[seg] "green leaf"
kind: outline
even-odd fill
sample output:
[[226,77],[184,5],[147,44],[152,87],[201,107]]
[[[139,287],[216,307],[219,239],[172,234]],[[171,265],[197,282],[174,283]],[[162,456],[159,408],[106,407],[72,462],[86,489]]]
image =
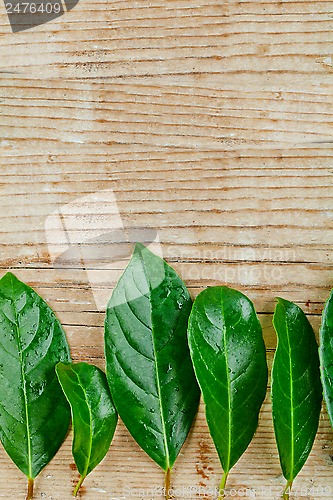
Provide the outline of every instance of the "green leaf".
[[320,331],[320,346],[319,350],[320,360],[321,378],[323,386],[324,397],[327,409],[331,424],[333,427],[333,291],[332,289],[330,296],[325,305],[322,316],[322,321]]
[[75,497],[85,478],[101,461],[105,456],[110,446],[116,427],[118,417],[113,403],[105,374],[98,367],[84,363],[71,364],[67,363],[58,363],[56,369],[59,381],[71,407],[73,427],[73,439],[72,452],[79,473],[81,477],[74,491]]
[[113,399],[120,416],[131,434],[146,453],[167,472],[171,469],[188,433],[197,410],[200,394],[193,370],[187,343],[187,323],[192,303],[190,296],[184,284],[172,268],[142,245],[137,243],[132,258],[114,290],[108,305],[105,324],[105,349],[107,365],[107,376]]
[[311,450],[318,427],[322,396],[319,366],[318,347],[313,330],[303,311],[295,304],[279,297],[273,319],[273,324],[277,334],[278,342],[272,369],[272,407],[274,428],[283,474],[287,482],[284,498],[288,498],[287,490],[291,489],[293,481],[303,466]]
[[28,498],[32,498],[33,480],[56,453],[65,438],[70,423],[70,410],[55,373],[56,362],[70,360],[69,349],[63,329],[51,309],[35,291],[20,281],[12,273],[7,273],[0,281],[0,437],[5,450],[17,466],[29,478],[29,487]]
[[220,487],[222,497],[228,473],[247,448],[257,428],[259,411],[266,393],[267,383],[267,368],[265,347],[260,324],[251,301],[242,293],[224,286],[215,286],[202,291],[195,300],[190,317],[188,332],[190,349],[195,372],[202,392],[205,405],[207,422],[224,471]]

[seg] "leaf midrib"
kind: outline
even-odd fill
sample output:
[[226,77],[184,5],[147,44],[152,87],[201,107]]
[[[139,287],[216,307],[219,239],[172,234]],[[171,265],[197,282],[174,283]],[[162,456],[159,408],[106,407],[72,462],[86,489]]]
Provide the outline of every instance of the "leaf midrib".
[[26,385],[27,385],[26,379],[25,368],[25,364],[23,355],[23,351],[21,343],[20,332],[18,325],[18,314],[15,303],[14,292],[14,285],[13,280],[11,277],[12,301],[15,317],[15,327],[17,344],[18,348],[20,365],[21,369],[21,374],[23,386],[23,394],[24,398],[25,414],[27,434],[28,470],[28,478],[33,480],[32,473],[32,465],[31,446],[30,421],[28,409],[28,401]]
[[231,403],[231,385],[229,373],[229,368],[227,350],[226,330],[225,317],[225,313],[223,297],[221,293],[221,310],[223,321],[223,326],[222,330],[223,334],[222,336],[224,350],[226,361],[225,365],[226,369],[227,386],[228,398],[228,449],[227,464],[224,468],[224,473],[229,472],[230,468],[231,448],[232,437],[231,424],[231,410],[232,412]]
[[[157,360],[157,352],[155,344],[155,338],[153,321],[152,312],[152,306],[150,311],[151,327],[152,339],[154,358],[154,362],[156,374],[156,378],[158,397],[163,435],[166,457],[166,469],[170,469],[170,457],[166,433],[166,426],[164,416],[164,411],[162,403],[161,388],[159,376],[159,370]],[[139,257],[142,264],[143,269],[145,277],[149,287],[149,293],[150,299],[152,294],[152,290],[150,281],[147,276],[145,264],[141,253],[140,251]],[[151,301],[149,298],[150,304],[151,306]]]
[[92,433],[92,415],[90,406],[87,398],[86,391],[84,388],[79,376],[76,371],[72,370],[73,374],[74,373],[83,392],[89,415],[89,450],[87,458],[87,464],[82,475],[82,477],[86,478],[87,474],[91,460],[92,448],[92,440],[93,442]]

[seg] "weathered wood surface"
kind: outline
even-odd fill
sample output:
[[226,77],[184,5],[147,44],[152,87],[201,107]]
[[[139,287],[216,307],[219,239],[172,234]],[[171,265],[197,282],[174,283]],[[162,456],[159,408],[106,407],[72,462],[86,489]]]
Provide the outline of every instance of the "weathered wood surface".
[[[263,326],[270,364],[276,342],[270,321],[276,294],[297,302],[304,308],[318,333],[321,309],[333,283],[333,199],[332,192],[333,122],[333,69],[332,54],[333,2],[307,1],[251,2],[199,0],[81,2],[70,12],[46,25],[12,35],[3,4],[0,8],[1,219],[0,266],[3,273],[10,269],[38,290],[56,311],[66,330],[75,360],[88,360],[103,367],[103,312],[91,288],[105,296],[110,295],[123,261],[112,271],[74,261],[58,266],[53,262],[45,226],[49,214],[90,194],[113,191],[125,230],[156,229],[165,258],[180,272],[194,296],[205,286],[226,283],[246,292],[255,301]],[[105,461],[87,478],[81,497],[88,499],[162,498],[156,489],[163,484],[163,474],[137,446],[121,424]],[[275,499],[283,482],[274,441],[268,396],[255,439],[229,477],[229,498]],[[221,471],[201,410],[174,469],[175,498],[215,498],[213,491],[219,484]],[[294,498],[316,499],[333,497],[332,431],[324,411],[312,454],[296,482]],[[77,473],[72,466],[70,434],[60,451],[36,481],[36,498],[69,499]],[[25,499],[25,479],[0,449],[0,498]],[[76,244],[85,239],[90,207],[76,217],[72,234]],[[106,233],[115,227],[106,210],[103,221]]]

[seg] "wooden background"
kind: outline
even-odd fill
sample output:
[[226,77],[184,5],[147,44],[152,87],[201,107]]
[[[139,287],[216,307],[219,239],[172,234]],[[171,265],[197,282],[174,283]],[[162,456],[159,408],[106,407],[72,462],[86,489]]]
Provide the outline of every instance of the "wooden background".
[[[77,207],[84,196],[109,190],[114,193],[124,228],[129,232],[137,228],[157,230],[165,257],[184,278],[193,296],[206,286],[226,283],[248,294],[254,302],[262,321],[270,364],[276,342],[270,319],[276,294],[297,302],[305,310],[318,333],[321,310],[333,284],[333,198],[332,194],[333,96],[333,1],[283,1],[143,0],[83,0],[70,12],[56,20],[24,32],[12,34],[3,3],[0,7],[0,97],[1,174],[0,195],[1,224],[0,255],[1,275],[9,269],[38,290],[56,312],[67,332],[74,360],[87,360],[103,367],[103,310],[97,305],[93,290],[110,295],[115,281],[99,266],[67,262],[55,266],[45,230],[48,215],[72,202]],[[163,485],[163,475],[155,464],[140,450],[121,424],[105,461],[87,479],[80,497],[87,500],[162,499],[155,489]],[[273,435],[268,394],[254,441],[230,475],[228,498],[277,499],[282,479]],[[212,491],[219,485],[221,470],[201,411],[176,464],[173,479],[176,499],[216,498]],[[295,485],[295,498],[316,499],[333,497],[333,467],[332,430],[324,412],[313,451]],[[70,434],[59,452],[36,480],[36,498],[62,500],[71,498],[71,489],[78,476],[73,467]],[[25,479],[1,448],[0,455],[0,498],[25,499]],[[88,208],[74,218],[74,236],[79,244],[93,215]]]

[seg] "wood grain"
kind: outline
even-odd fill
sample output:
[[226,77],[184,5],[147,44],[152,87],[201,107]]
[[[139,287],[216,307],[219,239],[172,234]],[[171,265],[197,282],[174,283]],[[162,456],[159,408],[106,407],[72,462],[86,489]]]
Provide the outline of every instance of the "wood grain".
[[[228,284],[247,293],[255,303],[264,332],[269,364],[272,360],[276,342],[271,320],[277,294],[297,303],[305,310],[318,335],[321,310],[333,284],[333,165],[332,1],[232,1],[219,3],[212,0],[127,1],[82,0],[72,11],[47,24],[20,33],[12,34],[3,3],[0,7],[0,123],[1,155],[0,206],[1,214],[0,263],[1,275],[10,269],[38,290],[56,312],[65,327],[75,360],[86,360],[103,367],[103,306],[129,256],[129,245],[118,259],[107,261],[108,252],[115,248],[111,237],[119,216],[123,231],[132,235],[139,230],[144,239],[158,234],[163,254],[185,280],[193,297],[208,285]],[[107,457],[87,479],[80,498],[121,500],[133,498],[158,500],[164,475],[139,449],[121,423]],[[231,473],[228,498],[276,499],[283,483],[273,433],[268,392],[255,440]],[[214,498],[221,472],[201,406],[196,422],[176,464],[173,477],[174,499]],[[313,452],[295,483],[294,498],[313,500],[333,497],[332,431],[324,409]],[[71,433],[57,455],[36,480],[36,498],[69,499],[77,475],[71,458]],[[49,216],[56,211],[65,212],[74,207],[74,218],[65,218],[71,245],[76,252],[90,237],[95,245],[83,264],[75,253],[59,263],[53,256],[63,251],[62,233],[51,227]],[[0,498],[25,499],[25,480],[1,448],[0,453]],[[97,222],[94,205],[83,202],[90,196],[102,197],[107,192],[114,193],[118,213],[112,216],[110,204],[101,205]]]

